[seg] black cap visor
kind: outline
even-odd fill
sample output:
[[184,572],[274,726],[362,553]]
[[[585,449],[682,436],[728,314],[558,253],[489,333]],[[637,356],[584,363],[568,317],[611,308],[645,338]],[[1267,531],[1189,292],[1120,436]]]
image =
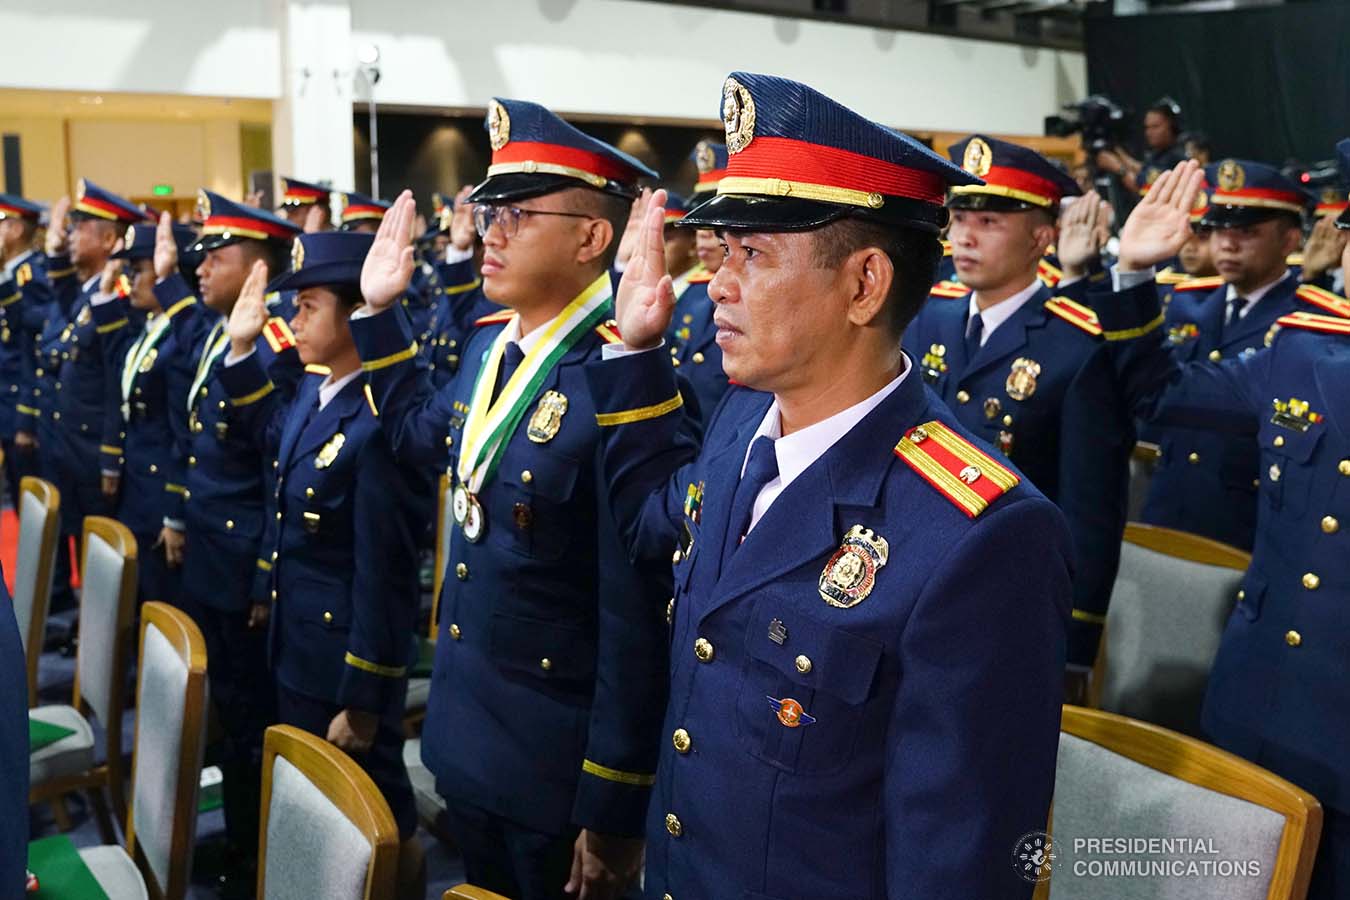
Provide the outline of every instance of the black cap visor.
[[697,206],[686,216],[674,223],[677,227],[720,230],[725,229],[770,232],[809,230],[846,217],[858,218],[888,226],[912,228],[936,234],[947,222],[947,211],[943,207],[903,197],[885,197],[881,208],[875,208],[790,197],[775,197],[741,194],[719,194]]
[[1290,210],[1273,209],[1266,207],[1219,205],[1212,205],[1204,212],[1199,225],[1212,228],[1229,228],[1250,226],[1279,217],[1300,218],[1297,214]]
[[514,172],[491,176],[476,187],[465,201],[471,203],[498,203],[531,198],[574,188],[589,188],[631,200],[637,196],[637,189],[608,180],[602,188],[581,179],[559,174]]

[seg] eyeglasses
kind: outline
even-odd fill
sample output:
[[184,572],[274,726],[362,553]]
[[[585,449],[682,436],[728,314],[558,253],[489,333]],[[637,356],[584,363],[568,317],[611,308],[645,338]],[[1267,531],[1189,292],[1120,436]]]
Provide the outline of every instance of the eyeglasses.
[[521,220],[526,216],[537,215],[544,215],[570,217],[589,219],[595,217],[585,214],[568,212],[525,209],[513,206],[479,204],[474,207],[473,218],[476,231],[480,237],[485,237],[488,230],[495,223],[501,230],[503,235],[508,239],[514,237],[518,232]]

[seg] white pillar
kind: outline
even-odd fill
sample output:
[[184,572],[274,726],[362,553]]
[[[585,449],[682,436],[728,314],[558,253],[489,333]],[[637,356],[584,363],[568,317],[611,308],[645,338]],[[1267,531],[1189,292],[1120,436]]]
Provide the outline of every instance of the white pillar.
[[312,182],[329,184],[338,191],[354,189],[353,132],[353,83],[356,64],[352,41],[350,5],[344,0],[277,0],[282,72],[282,96],[273,109],[273,167],[278,179],[273,188],[279,200],[281,174]]

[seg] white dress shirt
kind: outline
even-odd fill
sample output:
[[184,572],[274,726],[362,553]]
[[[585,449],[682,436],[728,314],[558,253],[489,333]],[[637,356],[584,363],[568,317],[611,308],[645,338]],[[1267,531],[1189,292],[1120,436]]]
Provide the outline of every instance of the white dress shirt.
[[967,323],[977,314],[981,317],[982,325],[981,346],[987,343],[992,333],[1026,304],[1040,289],[1041,281],[1037,277],[1024,289],[1000,302],[994,304],[983,310],[978,306],[978,292],[972,292],[968,299],[969,307]]

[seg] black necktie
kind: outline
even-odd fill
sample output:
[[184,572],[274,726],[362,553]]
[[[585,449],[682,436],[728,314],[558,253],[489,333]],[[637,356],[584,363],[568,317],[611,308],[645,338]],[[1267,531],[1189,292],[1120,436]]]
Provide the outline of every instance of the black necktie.
[[525,355],[517,342],[507,342],[493,395],[494,402],[517,369],[523,360]]
[[1249,300],[1241,296],[1235,296],[1229,303],[1229,311],[1227,324],[1231,324],[1239,320],[1242,312],[1249,305]]
[[983,328],[982,315],[977,312],[970,317],[967,324],[965,343],[965,351],[967,363],[972,360],[980,348]]
[[736,488],[732,501],[731,513],[725,538],[722,560],[723,568],[738,547],[750,527],[755,501],[765,486],[779,475],[773,439],[766,436],[759,436],[752,444],[745,470]]

